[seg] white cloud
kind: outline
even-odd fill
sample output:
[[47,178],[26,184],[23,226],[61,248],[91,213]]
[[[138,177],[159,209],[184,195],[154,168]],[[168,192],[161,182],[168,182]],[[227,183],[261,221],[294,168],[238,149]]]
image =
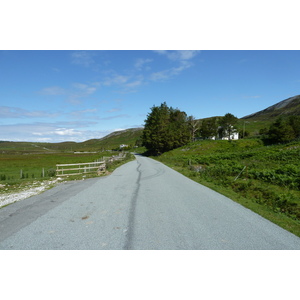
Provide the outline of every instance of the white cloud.
[[121,108],[113,108],[111,109],[105,112],[110,113],[121,111]]
[[134,67],[139,70],[143,70],[141,69],[145,66],[144,65],[148,64],[154,60],[150,59],[144,59],[140,58],[136,60]]
[[88,67],[95,62],[93,59],[94,53],[89,51],[76,51],[71,54],[71,60],[72,64],[83,65],[81,66]]
[[191,60],[200,52],[196,50],[179,50],[173,51],[159,50],[154,52],[165,56],[170,60],[177,64],[177,66],[164,70],[156,72],[153,72],[150,76],[150,80],[155,81],[161,81],[166,80],[174,76],[178,75],[183,71],[191,67],[193,64]]
[[50,132],[53,134],[63,136],[68,136],[68,137],[72,136],[76,136],[84,134],[81,132],[83,131],[76,131],[75,129],[60,128],[56,129],[54,132]]
[[75,89],[70,90],[69,95],[68,99],[67,97],[67,102],[68,102],[75,105],[80,104],[81,104],[84,99],[85,98],[86,98],[97,91],[97,89],[96,84],[91,84],[91,85],[80,83],[73,83],[72,87]]
[[69,140],[77,142],[80,142],[95,138],[100,138],[112,132],[114,130],[102,130],[104,131],[95,130],[79,129],[83,126],[88,127],[90,124],[71,122],[63,124],[63,122],[57,123],[38,123],[24,124],[4,125],[0,125],[0,140],[9,141],[21,141],[44,142],[63,142]]
[[113,130],[114,132],[119,131],[123,131],[127,129],[124,128],[117,128]]
[[32,111],[26,110],[21,108],[4,106],[0,106],[0,118],[52,118],[57,116],[59,114],[55,113],[51,113],[44,111]]
[[103,83],[103,85],[107,86],[124,84],[128,81],[130,77],[129,76],[125,76],[116,74],[115,75],[106,79]]
[[177,55],[176,60],[189,60],[195,57],[199,52],[198,50],[181,50],[176,53]]
[[104,81],[101,84],[108,87],[112,86],[113,87],[118,87],[116,88],[120,89],[115,92],[121,93],[136,92],[136,91],[132,89],[135,88],[143,84],[144,83],[144,79],[142,75],[138,75],[136,76],[132,75],[128,76],[117,74],[113,74],[112,76],[108,77],[106,77]]
[[137,87],[143,84],[144,83],[144,79],[143,76],[138,76],[134,81],[126,83],[125,86],[128,89]]
[[98,112],[98,109],[94,108],[95,109],[87,109],[83,110],[75,111],[70,112],[69,115],[73,118],[82,120],[86,118],[89,119],[99,119],[97,118],[99,117],[94,115]]
[[89,84],[77,83],[73,83],[71,87],[72,88],[67,89],[56,86],[48,87],[44,88],[38,92],[39,94],[52,96],[65,95],[66,97],[66,101],[73,104],[79,104],[82,102],[82,98],[84,98],[96,92],[99,85],[98,83]]
[[90,86],[86,84],[78,83],[74,83],[73,86],[78,89],[81,90],[84,95],[94,94],[93,93],[98,89],[94,86]]
[[54,86],[50,87],[47,87],[43,89],[39,92],[39,94],[48,95],[62,95],[66,94],[66,90],[58,86]]
[[166,80],[174,76],[178,75],[183,71],[186,69],[187,69],[193,65],[189,62],[185,61],[182,62],[181,62],[179,66],[157,72],[152,73],[150,76],[150,80],[155,81],[161,81]]
[[155,81],[159,81],[167,79],[171,76],[171,70],[162,70],[164,71],[155,72],[150,75],[150,80]]
[[184,61],[192,59],[201,51],[197,50],[176,50],[172,51],[162,50],[158,50],[154,52],[156,52],[162,55],[164,55],[169,59],[173,61]]
[[114,119],[123,118],[129,118],[130,116],[126,114],[122,114],[114,116],[106,117],[99,118],[99,120],[106,121]]

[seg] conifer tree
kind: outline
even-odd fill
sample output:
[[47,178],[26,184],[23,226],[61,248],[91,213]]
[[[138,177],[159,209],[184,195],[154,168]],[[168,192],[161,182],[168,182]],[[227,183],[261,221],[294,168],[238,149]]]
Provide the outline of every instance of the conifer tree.
[[236,122],[237,124],[238,118],[233,115],[234,114],[228,113],[223,117],[221,118],[220,123],[220,124],[222,128],[222,134],[226,134],[224,135],[227,136],[230,141],[231,139],[232,133],[236,130],[235,126]]
[[293,118],[285,119],[283,117],[279,117],[275,122],[271,124],[269,131],[269,137],[272,142],[277,143],[285,143],[290,141],[296,138],[297,137],[296,130],[297,127],[293,126],[295,123],[296,119]]
[[204,119],[202,122],[202,124],[200,130],[201,137],[205,139],[207,138],[211,138],[217,135],[218,125],[217,119],[215,116],[214,118]]
[[190,136],[186,113],[181,111],[178,109],[173,109],[172,107],[168,107],[165,102],[158,106],[153,106],[145,121],[145,126],[143,132],[142,138],[143,144],[151,154],[158,155],[164,152],[169,151],[176,148],[184,145],[189,142]]

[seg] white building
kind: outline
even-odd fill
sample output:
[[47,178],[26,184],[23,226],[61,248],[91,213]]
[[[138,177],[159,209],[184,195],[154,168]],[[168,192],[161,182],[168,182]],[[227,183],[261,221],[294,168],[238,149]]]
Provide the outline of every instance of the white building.
[[[229,135],[227,131],[226,130],[222,130],[222,129],[221,125],[218,129],[218,134],[216,138],[215,137],[212,139],[225,140],[229,140]],[[239,138],[239,134],[237,130],[238,129],[233,129],[233,126],[231,126],[232,129],[230,137],[230,140],[238,140]]]
[[[208,139],[215,140],[229,140],[229,136],[227,132],[228,131],[222,130],[222,129],[221,125],[218,129],[218,133],[217,136],[213,136]],[[239,138],[239,134],[237,130],[235,129],[233,129],[231,133],[230,140],[238,140]]]
[[129,146],[125,144],[121,144],[120,146],[120,150],[121,149],[128,147]]

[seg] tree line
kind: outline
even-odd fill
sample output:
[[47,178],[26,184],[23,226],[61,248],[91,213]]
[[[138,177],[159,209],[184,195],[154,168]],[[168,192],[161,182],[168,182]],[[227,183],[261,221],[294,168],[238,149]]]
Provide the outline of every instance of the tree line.
[[184,111],[170,107],[165,102],[158,106],[153,106],[145,121],[145,124],[142,137],[142,143],[151,154],[158,155],[164,152],[183,146],[190,142],[195,140],[195,138],[200,136],[203,138],[211,138],[214,136],[227,136],[229,140],[232,134],[236,129],[234,125],[238,122],[238,118],[229,113],[222,117],[203,120],[202,124],[192,116],[188,116]]
[[[236,125],[239,119],[230,113],[225,114],[223,117],[214,117],[201,120],[201,123],[192,116],[188,116],[185,112],[178,109],[170,107],[165,102],[158,106],[153,106],[145,121],[145,124],[141,140],[143,146],[145,146],[149,154],[157,155],[185,145],[200,137],[203,139],[214,138],[214,137],[223,138],[230,140],[232,136],[237,130]],[[271,143],[283,143],[288,142],[300,137],[300,116],[291,116],[287,117],[280,117],[268,128],[262,129],[260,133],[265,140]],[[241,130],[239,134],[242,139],[246,137],[250,134],[245,131]]]

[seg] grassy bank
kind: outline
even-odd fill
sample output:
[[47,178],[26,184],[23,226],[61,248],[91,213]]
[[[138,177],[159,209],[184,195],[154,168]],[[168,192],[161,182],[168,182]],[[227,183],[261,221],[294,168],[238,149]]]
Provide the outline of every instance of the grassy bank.
[[192,143],[188,145],[163,154],[155,158],[180,172],[186,176],[221,193],[295,234],[300,237],[300,142],[296,142],[284,145],[265,146],[261,140],[257,139],[244,139],[246,140],[228,141],[213,141],[209,140]]

